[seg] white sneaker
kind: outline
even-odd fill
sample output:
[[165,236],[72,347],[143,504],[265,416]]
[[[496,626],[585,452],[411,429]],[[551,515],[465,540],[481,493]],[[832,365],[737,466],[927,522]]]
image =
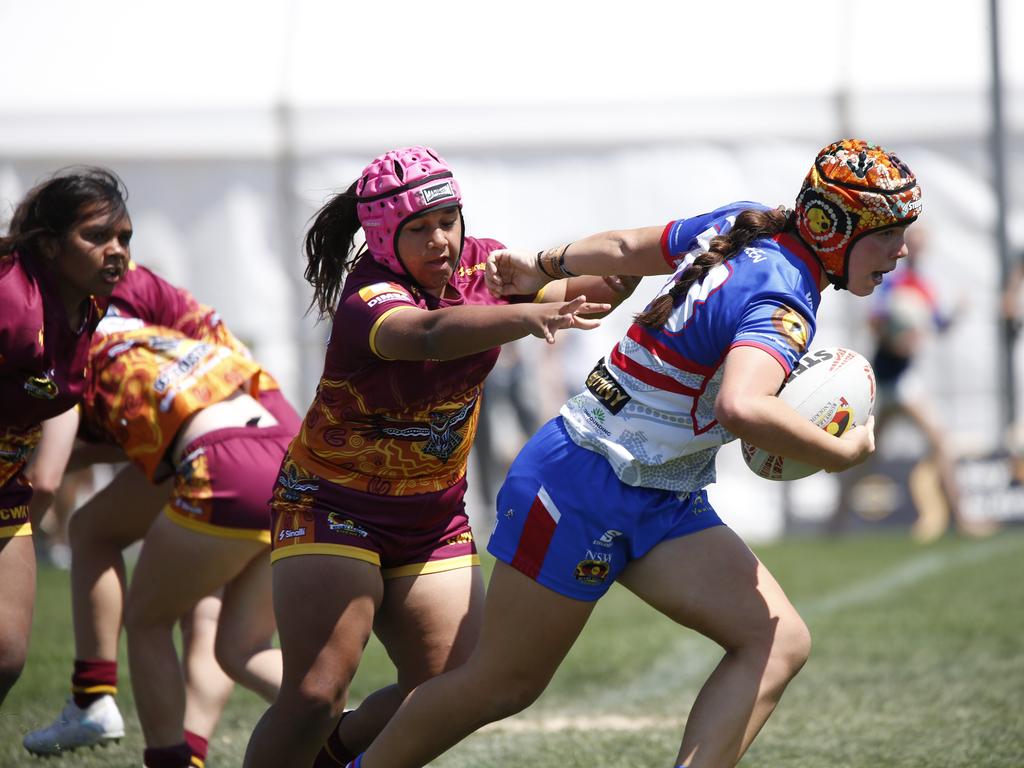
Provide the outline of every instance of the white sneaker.
[[59,717],[48,727],[29,732],[23,739],[23,746],[31,753],[37,755],[58,755],[81,747],[101,745],[118,740],[124,736],[124,722],[113,697],[108,694],[99,698],[83,710],[76,705],[73,699],[69,699]]

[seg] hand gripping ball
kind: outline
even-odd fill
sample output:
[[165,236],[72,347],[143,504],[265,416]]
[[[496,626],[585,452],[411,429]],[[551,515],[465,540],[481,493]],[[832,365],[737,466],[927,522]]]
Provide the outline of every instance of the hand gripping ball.
[[[875,376],[870,364],[861,354],[848,349],[835,347],[821,349],[805,354],[786,380],[777,396],[801,415],[821,428],[838,437],[848,429],[866,422],[873,408],[875,396]],[[748,467],[759,476],[772,480],[792,480],[805,477],[820,471],[818,467],[779,455],[773,455],[742,440],[741,452]]]

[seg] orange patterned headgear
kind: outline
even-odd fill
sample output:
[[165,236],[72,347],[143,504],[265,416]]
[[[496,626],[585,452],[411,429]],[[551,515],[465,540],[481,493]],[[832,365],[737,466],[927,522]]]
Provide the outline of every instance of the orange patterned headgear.
[[864,235],[891,227],[907,225],[917,219],[921,210],[921,190],[911,169],[894,154],[872,143],[857,139],[847,139],[832,144],[820,151],[796,199],[795,216],[799,236],[818,258],[833,285],[845,289],[849,257],[853,244]]

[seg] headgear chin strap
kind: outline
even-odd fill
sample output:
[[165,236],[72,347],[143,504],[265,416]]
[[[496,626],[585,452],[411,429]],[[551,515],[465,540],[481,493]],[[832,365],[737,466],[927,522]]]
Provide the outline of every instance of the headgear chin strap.
[[818,258],[830,282],[837,288],[846,288],[850,253],[855,242],[864,235],[891,227],[907,225],[916,220],[921,211],[921,190],[911,169],[893,153],[869,142],[857,139],[847,139],[832,144],[820,151],[796,199],[795,216],[799,236]]
[[367,248],[373,258],[398,274],[408,274],[397,255],[397,239],[402,226],[411,218],[434,209],[453,207],[461,208],[461,195],[459,187],[448,165],[438,154],[428,147],[414,146],[390,151],[374,159],[364,170],[356,186],[358,219],[364,231]]

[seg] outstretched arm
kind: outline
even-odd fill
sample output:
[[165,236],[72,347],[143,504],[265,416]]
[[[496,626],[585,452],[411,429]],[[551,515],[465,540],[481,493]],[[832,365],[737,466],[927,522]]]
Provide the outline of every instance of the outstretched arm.
[[[602,232],[571,243],[536,253],[503,249],[492,252],[488,260],[486,275],[488,287],[495,295],[532,294],[551,281],[585,275],[608,276],[636,276],[670,274],[674,270],[663,257],[661,247],[661,236],[665,227],[646,227],[635,229]],[[574,289],[570,287],[565,295],[571,295]]]
[[584,295],[567,302],[557,303],[458,306],[429,311],[411,307],[394,312],[385,318],[377,330],[374,339],[374,348],[382,357],[398,360],[451,360],[484,351],[532,334],[553,344],[555,332],[564,328],[593,329],[601,324],[591,316],[610,311],[610,304],[587,302]]

